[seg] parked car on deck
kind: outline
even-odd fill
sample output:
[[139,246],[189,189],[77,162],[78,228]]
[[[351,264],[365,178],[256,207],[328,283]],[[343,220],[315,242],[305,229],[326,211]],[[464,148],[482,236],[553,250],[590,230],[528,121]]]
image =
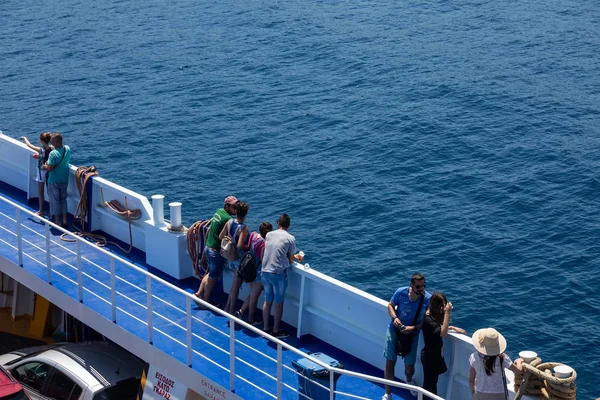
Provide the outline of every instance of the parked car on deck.
[[135,400],[140,386],[141,376],[145,366],[145,362],[118,346],[108,342],[82,342],[77,344],[67,343],[33,347],[5,354],[0,357],[0,362],[23,387],[32,400]]
[[0,367],[0,400],[30,400],[26,394],[23,388],[12,376],[9,372],[4,369],[5,368]]

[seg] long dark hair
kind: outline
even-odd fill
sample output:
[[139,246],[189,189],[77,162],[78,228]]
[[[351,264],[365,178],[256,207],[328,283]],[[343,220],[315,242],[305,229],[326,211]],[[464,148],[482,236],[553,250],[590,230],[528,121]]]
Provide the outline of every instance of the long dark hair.
[[500,362],[502,365],[502,355],[496,355],[490,356],[482,354],[480,354],[481,359],[482,358],[485,369],[486,375],[490,376],[494,371],[495,362],[497,357],[501,358],[500,359]]
[[446,297],[443,293],[439,292],[434,292],[431,297],[429,307],[429,313],[432,319],[436,322],[441,325],[444,319],[444,308],[448,302]]

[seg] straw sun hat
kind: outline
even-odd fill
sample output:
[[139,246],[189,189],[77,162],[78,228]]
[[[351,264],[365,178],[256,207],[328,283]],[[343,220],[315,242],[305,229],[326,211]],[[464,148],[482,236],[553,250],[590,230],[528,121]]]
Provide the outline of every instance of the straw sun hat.
[[507,348],[506,340],[500,333],[493,328],[483,328],[485,329],[480,329],[475,332],[472,337],[472,342],[476,350],[484,355],[493,356],[503,353]]

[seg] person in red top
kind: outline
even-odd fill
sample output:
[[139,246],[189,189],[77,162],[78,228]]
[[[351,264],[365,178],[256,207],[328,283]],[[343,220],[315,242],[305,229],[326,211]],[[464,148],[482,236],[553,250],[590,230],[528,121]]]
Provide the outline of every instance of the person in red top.
[[235,313],[236,317],[241,319],[246,311],[248,311],[248,323],[255,326],[261,324],[255,318],[257,307],[258,298],[263,288],[261,281],[261,277],[260,273],[261,269],[265,243],[264,238],[266,237],[267,233],[273,230],[272,224],[268,222],[262,222],[259,229],[260,234],[255,231],[250,234],[249,239],[250,251],[254,258],[255,263],[257,266],[257,273],[255,281],[251,285],[251,292],[244,302],[240,310]]

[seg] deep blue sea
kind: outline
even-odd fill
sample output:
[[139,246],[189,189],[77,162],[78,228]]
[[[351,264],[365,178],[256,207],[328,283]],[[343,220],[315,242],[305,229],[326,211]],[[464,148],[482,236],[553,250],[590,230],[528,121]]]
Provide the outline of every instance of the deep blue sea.
[[544,361],[566,362],[577,369],[580,400],[599,396],[600,346],[600,226],[598,209],[600,182],[600,6],[596,1],[544,0],[516,1],[466,0],[399,1],[153,0],[139,1],[3,0],[0,5],[0,129],[7,135],[35,138],[44,130],[61,131],[74,152],[73,164],[97,166],[102,176],[144,194],[165,193],[167,201],[182,201],[184,224],[210,217],[230,193],[250,203],[249,224],[255,230],[263,219],[274,223],[280,212],[292,215],[291,230],[312,267],[387,300],[416,270],[426,274],[429,290],[443,290],[454,304],[454,323],[471,333],[479,327],[494,326],[506,336],[511,357],[526,349],[537,351]]

